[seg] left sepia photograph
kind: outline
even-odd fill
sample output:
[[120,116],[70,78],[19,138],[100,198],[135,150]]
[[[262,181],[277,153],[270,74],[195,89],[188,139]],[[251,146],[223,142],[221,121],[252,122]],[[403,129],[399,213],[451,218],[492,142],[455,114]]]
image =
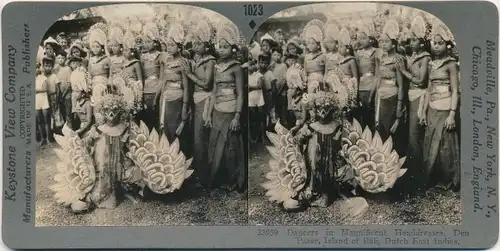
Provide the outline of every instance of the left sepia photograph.
[[242,62],[247,62],[246,43],[236,25],[223,16],[210,10],[186,5],[168,4],[117,4],[81,9],[63,16],[50,27],[40,42],[36,63],[36,134],[38,143],[36,157],[36,227],[69,226],[148,226],[171,225],[247,225],[247,113],[245,109],[247,73]]

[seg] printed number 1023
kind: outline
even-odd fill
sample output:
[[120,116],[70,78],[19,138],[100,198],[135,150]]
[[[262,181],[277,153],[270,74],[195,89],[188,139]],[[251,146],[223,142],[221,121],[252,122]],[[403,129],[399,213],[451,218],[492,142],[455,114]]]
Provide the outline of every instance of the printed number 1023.
[[277,229],[258,229],[257,234],[259,236],[277,236],[279,233]]
[[261,4],[245,4],[244,7],[244,15],[247,16],[262,16],[263,14],[263,5]]

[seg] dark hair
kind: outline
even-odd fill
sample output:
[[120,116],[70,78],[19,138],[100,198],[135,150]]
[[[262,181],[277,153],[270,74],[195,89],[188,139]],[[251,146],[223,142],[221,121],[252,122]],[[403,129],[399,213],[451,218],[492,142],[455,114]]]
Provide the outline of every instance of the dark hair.
[[350,56],[354,56],[355,54],[354,55],[354,50],[352,46],[350,45],[345,45],[347,52],[348,55]]
[[398,50],[399,42],[395,39],[390,39],[392,44],[394,47],[397,52]]
[[216,55],[215,45],[211,42],[204,42],[205,48],[207,49],[205,53],[206,54],[208,54],[214,56]]
[[298,55],[294,54],[291,54],[287,53],[286,55],[285,53],[284,60],[286,61],[288,59],[298,59]]
[[276,41],[269,39],[266,39],[262,40],[262,44],[263,43],[267,41],[268,45],[269,43],[270,49],[274,48],[278,46],[278,43]]
[[153,47],[156,49],[154,50],[161,51],[161,44],[159,40],[153,40]]
[[55,64],[55,62],[53,58],[51,57],[44,57],[42,60],[42,64],[49,63],[53,65]]
[[63,55],[61,56],[67,57],[67,53],[63,50],[59,50],[56,52],[56,56]]
[[377,48],[379,47],[378,42],[378,40],[373,36],[369,36],[369,40],[373,47]]
[[133,55],[136,60],[140,60],[140,56],[138,51],[137,48],[132,48],[134,47],[128,49],[130,50],[132,55]]
[[[421,46],[421,48],[423,51],[430,52],[430,41],[424,38],[418,38],[419,42],[419,43]],[[405,47],[407,48],[404,48],[408,51],[412,51],[411,44],[411,39],[407,39],[406,42],[407,43]]]
[[266,62],[270,62],[271,60],[271,56],[267,53],[263,53],[258,56],[258,60],[259,62],[263,61]]
[[[119,48],[123,50],[123,45],[119,43],[118,42]],[[110,49],[109,50],[109,55],[114,55],[113,51]]]
[[298,55],[301,54],[303,54],[303,49],[296,45],[297,44],[292,43],[288,43],[286,47],[286,53],[289,54],[289,51],[288,46],[291,45],[295,47]]
[[282,55],[283,55],[283,51],[282,48],[278,47],[275,47],[274,49],[273,47],[271,51],[272,53],[277,52]]

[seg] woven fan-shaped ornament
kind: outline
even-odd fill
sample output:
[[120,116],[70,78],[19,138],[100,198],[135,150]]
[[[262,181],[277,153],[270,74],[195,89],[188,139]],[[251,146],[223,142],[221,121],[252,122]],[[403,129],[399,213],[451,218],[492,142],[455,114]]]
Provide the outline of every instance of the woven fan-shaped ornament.
[[358,31],[358,34],[363,33],[371,37],[375,36],[375,28],[374,23],[361,20],[357,23],[356,27]]
[[238,45],[240,41],[240,35],[238,30],[236,26],[232,23],[221,23],[217,29],[216,38],[217,36],[217,44],[219,44],[221,40],[225,40],[226,41],[231,45]]
[[393,19],[389,19],[384,26],[382,33],[386,35],[391,39],[397,40],[399,36],[400,32],[400,27],[398,23]]
[[143,29],[143,27],[142,23],[137,20],[132,20],[131,19],[130,24],[129,28],[131,32],[132,31],[135,36],[136,36],[140,35]]
[[143,31],[143,36],[152,40],[158,40],[160,37],[159,31],[157,26],[156,23],[151,22],[147,22],[142,29]]
[[426,23],[422,16],[421,15],[417,15],[413,20],[411,26],[411,31],[415,37],[416,36],[418,38],[425,38],[426,36]]
[[181,44],[183,44],[186,36],[184,29],[182,25],[178,23],[174,23],[170,28],[167,34],[167,38],[170,39],[176,43]]
[[123,42],[124,35],[123,31],[120,27],[116,26],[114,26],[110,28],[109,32],[108,39],[110,43],[115,43],[122,44]]
[[107,34],[106,36],[107,31],[107,27],[105,24],[101,23],[97,23],[90,27],[89,32],[89,37],[88,37],[90,45],[91,44],[95,42],[96,42],[101,45],[106,45],[107,39]]
[[351,43],[351,37],[348,29],[344,27],[344,28],[341,29],[338,36],[339,37],[338,40],[341,44],[346,45],[350,45]]
[[411,39],[413,35],[413,33],[410,29],[405,27],[402,31],[400,36],[401,40],[405,41],[406,40]]
[[340,31],[339,26],[335,23],[330,21],[329,23],[328,21],[324,27],[324,35],[325,39],[332,39],[337,41]]
[[212,37],[212,31],[213,29],[211,25],[205,20],[200,20],[196,25],[193,32],[194,37],[200,40],[200,41],[207,42],[211,41]]
[[440,20],[436,18],[432,24],[432,28],[431,33],[433,37],[436,36],[441,36],[442,39],[446,41],[452,41],[454,40],[453,36],[451,32],[444,23]]
[[307,24],[303,31],[302,38],[305,39],[312,39],[317,42],[322,42],[323,40],[323,33],[324,23],[318,19],[314,19],[307,23]]
[[127,31],[124,36],[122,44],[124,48],[134,48],[135,46],[135,38],[131,31]]

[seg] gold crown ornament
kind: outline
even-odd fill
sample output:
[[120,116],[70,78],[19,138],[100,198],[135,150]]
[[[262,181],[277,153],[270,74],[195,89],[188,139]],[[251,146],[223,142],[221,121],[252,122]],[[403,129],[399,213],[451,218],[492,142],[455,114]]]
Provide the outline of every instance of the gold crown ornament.
[[238,46],[240,42],[240,35],[237,27],[232,23],[222,23],[218,25],[217,32],[216,31],[217,47],[221,46],[220,45],[220,42],[224,40],[225,41],[229,44],[233,46]]
[[340,43],[347,46],[347,45],[351,45],[351,35],[347,27],[344,27],[339,31],[338,35],[338,39],[339,43]]
[[109,44],[114,44],[114,43],[118,44],[122,44],[123,43],[124,35],[122,28],[117,25],[113,25],[109,30],[108,40]]
[[170,40],[171,40],[178,44],[184,44],[184,42],[186,35],[184,29],[182,25],[178,23],[174,23],[170,28],[167,34],[167,39]]
[[193,38],[194,38],[206,43],[207,42],[211,42],[212,40],[213,28],[211,24],[205,20],[200,20],[196,25],[193,30]]
[[383,36],[387,36],[389,39],[393,40],[397,40],[399,39],[400,31],[400,26],[397,21],[393,19],[389,19],[385,24],[382,30],[381,37]]
[[324,24],[323,22],[317,19],[315,19],[308,22],[304,29],[301,37],[305,40],[309,39],[313,39],[314,41],[318,43],[323,42],[324,36],[323,32]]
[[448,28],[441,20],[437,19],[436,18],[432,24],[432,28],[431,33],[433,39],[435,36],[439,36],[444,40],[448,42],[454,42],[454,38],[451,32]]
[[369,37],[375,37],[375,26],[373,22],[358,20],[356,27],[358,36],[360,34],[364,34]]
[[155,22],[146,22],[142,28],[142,33],[143,37],[152,40],[159,40],[160,38],[159,30]]
[[324,29],[324,34],[325,40],[330,39],[334,39],[332,40],[338,41],[340,31],[339,27],[336,23],[332,21],[329,21],[325,24]]
[[415,16],[411,24],[411,26],[410,31],[412,35],[418,38],[423,39],[421,38],[426,38],[427,28],[426,22],[423,17],[422,15],[419,15]]

